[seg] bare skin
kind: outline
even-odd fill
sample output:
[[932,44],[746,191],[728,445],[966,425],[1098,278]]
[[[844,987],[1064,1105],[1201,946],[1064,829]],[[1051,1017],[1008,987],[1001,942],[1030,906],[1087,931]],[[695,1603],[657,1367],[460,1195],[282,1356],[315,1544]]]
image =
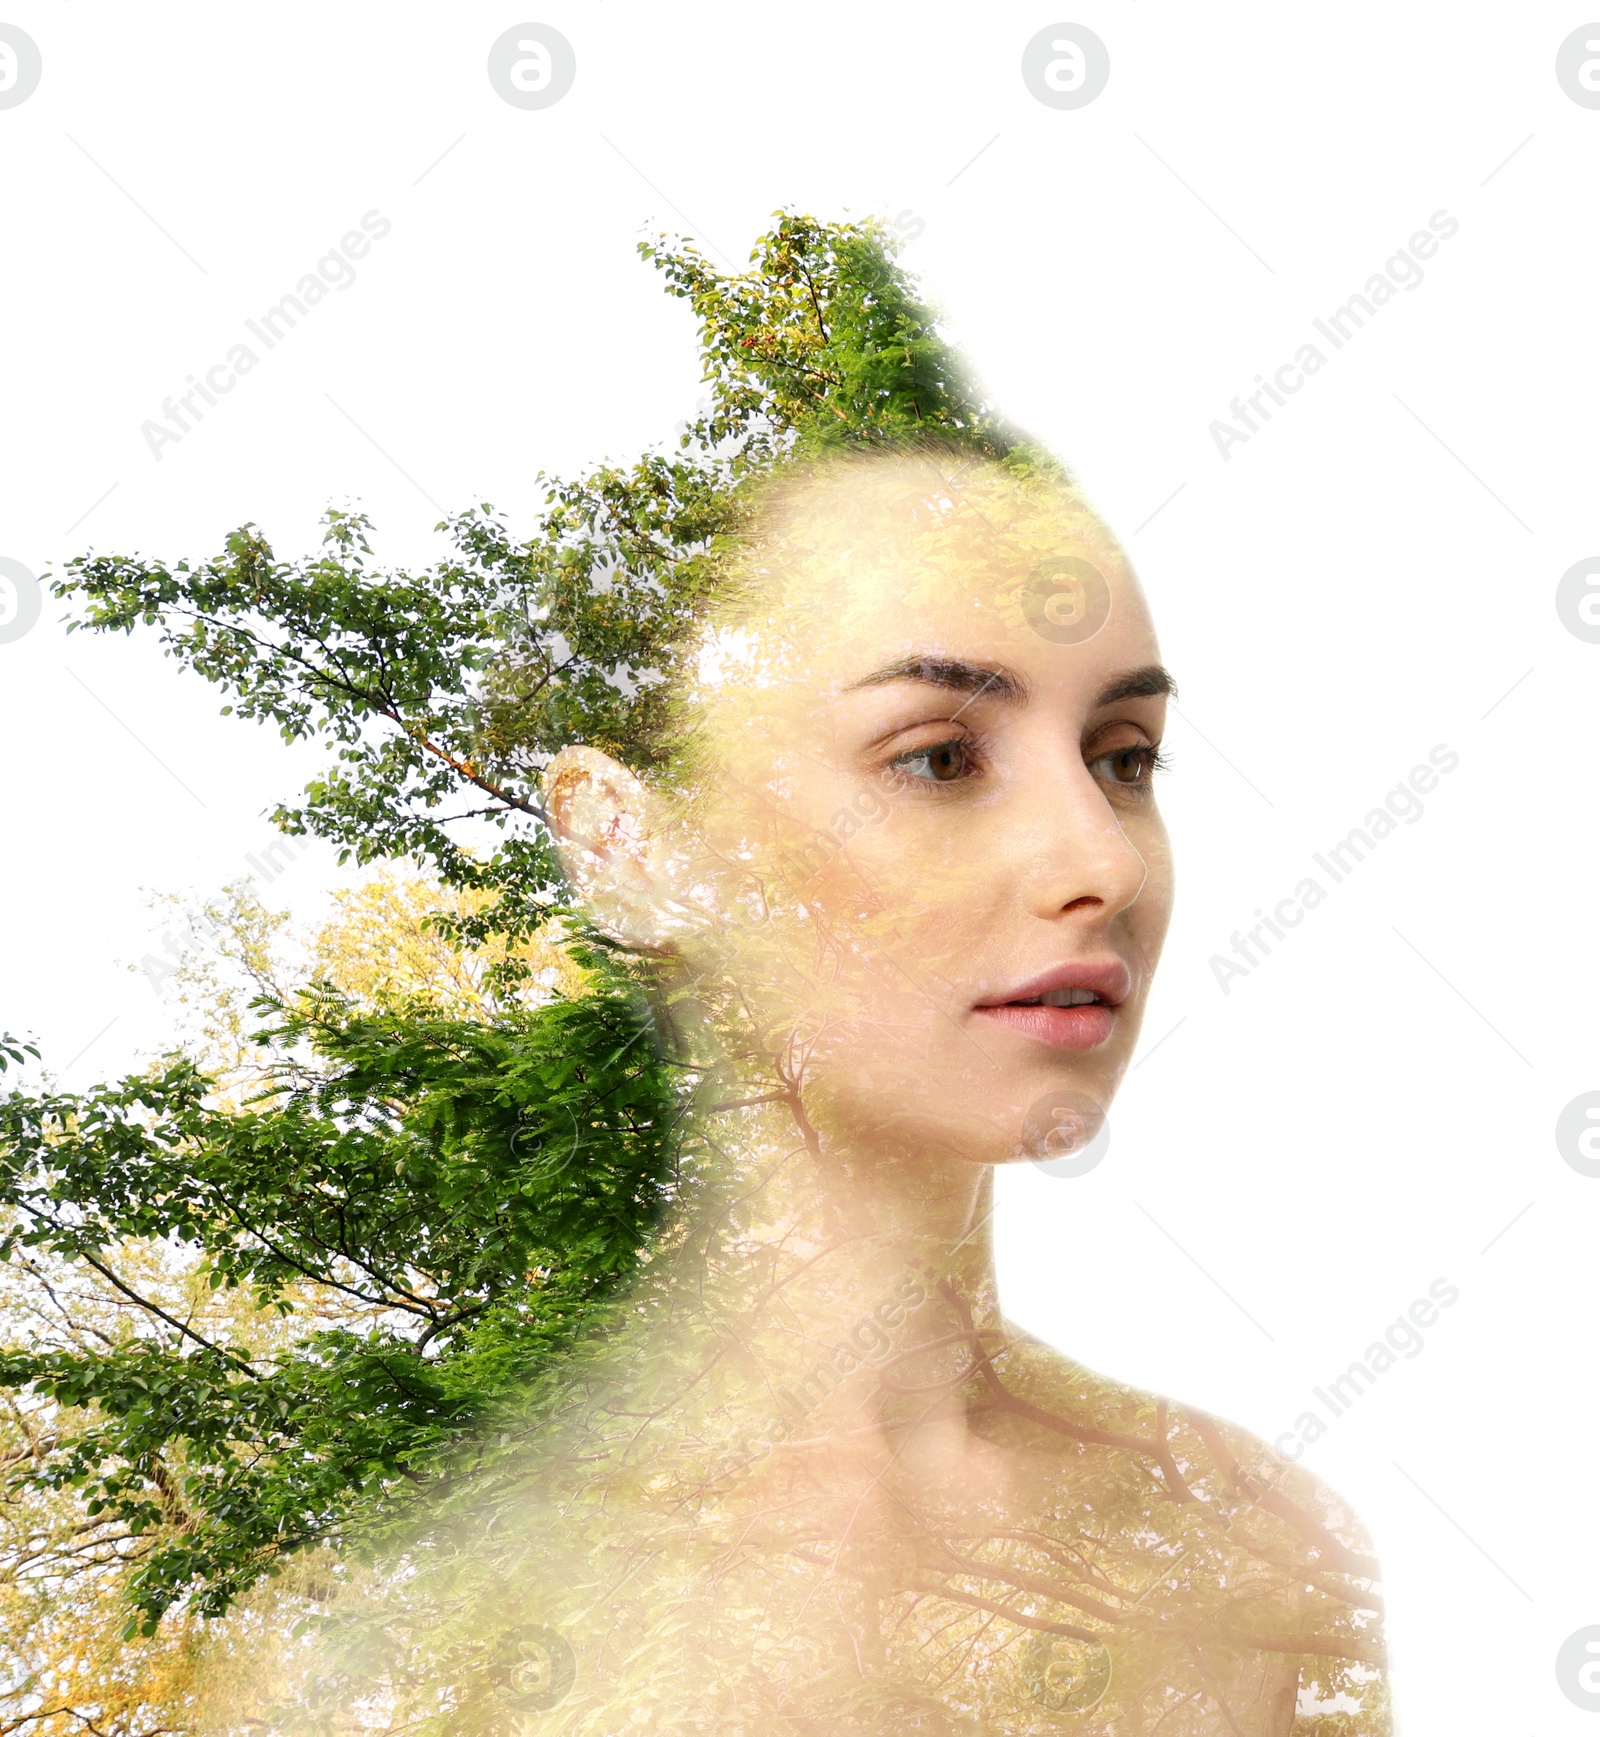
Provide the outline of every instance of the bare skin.
[[[1171,858],[1152,783],[1169,685],[1138,584],[1106,530],[1058,480],[1024,481],[981,463],[911,457],[836,464],[775,500],[746,557],[742,599],[709,624],[693,708],[696,748],[679,777],[653,789],[594,749],[568,749],[547,770],[546,797],[572,879],[600,923],[656,962],[663,1020],[703,1078],[704,1157],[621,1320],[552,1403],[527,1479],[482,1535],[517,1539],[516,1568],[495,1568],[489,1684],[471,1704],[484,1728],[519,1711],[550,1731],[1095,1733],[1095,1737],[1286,1737],[1304,1706],[1363,1713],[1355,1732],[1386,1732],[1374,1564],[1360,1528],[1336,1497],[1239,1430],[1098,1376],[1015,1330],[1001,1315],[988,1230],[995,1165],[1082,1151],[1128,1068],[1172,906]],[[553,1631],[577,1674],[550,1709]]]

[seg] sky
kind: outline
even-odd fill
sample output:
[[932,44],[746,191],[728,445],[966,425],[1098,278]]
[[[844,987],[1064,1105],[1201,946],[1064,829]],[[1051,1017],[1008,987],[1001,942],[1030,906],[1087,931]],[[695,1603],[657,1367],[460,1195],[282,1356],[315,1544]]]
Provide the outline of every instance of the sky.
[[[692,321],[634,250],[663,229],[736,268],[778,207],[883,219],[1000,406],[1062,455],[1131,554],[1180,685],[1164,801],[1180,867],[1177,915],[1137,1058],[1088,1173],[1003,1175],[996,1237],[1011,1314],[1086,1363],[1233,1418],[1294,1453],[1351,1499],[1385,1560],[1400,1703],[1411,1730],[1581,1732],[1596,1704],[1562,1647],[1600,1619],[1600,1501],[1593,1492],[1600,1157],[1588,1158],[1589,1097],[1597,1110],[1594,742],[1600,667],[1596,166],[1600,166],[1600,24],[1562,5],[1181,6],[1162,0],[1039,7],[658,5],[225,7],[6,2],[0,21],[4,388],[0,432],[0,726],[5,733],[0,1026],[36,1037],[62,1081],[81,1088],[158,1052],[175,1029],[158,962],[178,943],[150,896],[212,892],[240,877],[308,923],[347,876],[321,845],[285,847],[265,816],[320,769],[319,756],[231,718],[147,638],[71,636],[39,580],[86,551],[203,560],[249,522],[286,558],[313,552],[329,505],[359,504],[388,564],[437,559],[442,515],[484,501],[531,530],[542,481],[668,438],[700,397]],[[1386,1337],[1395,1354],[1345,1406],[1329,1386]],[[291,328],[263,317],[314,274],[326,291]]]

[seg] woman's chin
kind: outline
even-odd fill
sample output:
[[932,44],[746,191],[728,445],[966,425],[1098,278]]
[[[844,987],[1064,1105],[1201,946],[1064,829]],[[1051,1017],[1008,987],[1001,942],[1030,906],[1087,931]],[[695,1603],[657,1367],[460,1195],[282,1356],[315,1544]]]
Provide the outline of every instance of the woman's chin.
[[1122,1066],[1062,1066],[1064,1057],[1083,1053],[1057,1050],[1050,1056],[1054,1064],[1013,1071],[1005,1085],[964,1069],[933,1069],[921,1083],[876,1072],[877,1085],[869,1094],[861,1091],[859,1082],[814,1077],[802,1094],[808,1117],[826,1145],[861,1159],[871,1152],[887,1162],[921,1168],[943,1164],[998,1166],[1029,1160],[1058,1159],[1087,1147],[1103,1127]]

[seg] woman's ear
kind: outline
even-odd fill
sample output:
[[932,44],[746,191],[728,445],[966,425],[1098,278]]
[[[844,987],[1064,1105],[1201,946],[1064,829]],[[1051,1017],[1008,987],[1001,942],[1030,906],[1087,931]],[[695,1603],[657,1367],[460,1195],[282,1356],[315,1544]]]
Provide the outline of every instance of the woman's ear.
[[546,815],[567,877],[601,928],[631,946],[658,951],[665,944],[659,916],[661,890],[655,870],[658,814],[650,793],[632,772],[601,750],[575,745],[564,748],[545,768],[543,786]]

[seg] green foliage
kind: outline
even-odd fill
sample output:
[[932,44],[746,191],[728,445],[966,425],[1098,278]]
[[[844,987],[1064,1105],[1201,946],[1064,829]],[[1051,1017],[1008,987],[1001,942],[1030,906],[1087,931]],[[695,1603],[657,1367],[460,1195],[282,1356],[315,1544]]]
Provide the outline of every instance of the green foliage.
[[[370,1015],[315,995],[285,1013],[270,1040],[283,1060],[272,1095],[231,1111],[196,1065],[183,1060],[83,1095],[13,1092],[0,1103],[0,1201],[15,1215],[5,1248],[88,1268],[127,1306],[120,1338],[41,1343],[0,1356],[0,1384],[63,1407],[51,1450],[9,1475],[83,1490],[90,1511],[159,1541],[141,1557],[132,1591],[146,1629],[179,1597],[216,1614],[291,1549],[370,1534],[411,1486],[441,1476],[633,1270],[674,1178],[683,1095],[650,1039],[647,1016],[613,977],[596,995],[474,1024],[410,1006]],[[640,248],[697,315],[711,407],[673,449],[546,484],[545,509],[531,538],[519,541],[487,504],[445,521],[451,554],[419,574],[378,567],[359,512],[330,510],[319,556],[282,561],[258,527],[242,526],[209,562],[98,554],[73,560],[54,591],[78,607],[74,629],[155,632],[165,651],[227,696],[226,710],[330,749],[329,767],[274,818],[286,832],[329,839],[347,861],[411,858],[466,895],[435,920],[462,945],[495,945],[504,984],[528,969],[520,942],[549,921],[562,887],[538,797],[540,770],[567,743],[598,745],[642,771],[660,767],[673,750],[673,696],[722,560],[762,477],[842,440],[881,444],[928,432],[995,454],[1015,444],[974,391],[874,222],[834,225],[783,212],[742,275],[720,276],[689,244]],[[175,1277],[199,1260],[212,1300],[185,1298]]]
[[994,453],[1014,444],[965,380],[959,358],[893,259],[877,223],[832,225],[784,212],[743,275],[721,276],[688,244],[640,247],[697,315],[711,409],[682,436],[676,453],[649,452],[630,465],[602,464],[577,481],[546,478],[546,507],[533,537],[519,542],[487,504],[444,521],[454,554],[417,575],[375,569],[362,514],[330,510],[323,552],[313,560],[281,561],[255,526],[233,532],[221,557],[196,565],[111,555],[76,558],[54,592],[80,606],[72,626],[106,632],[153,626],[166,652],[230,695],[227,711],[276,725],[287,741],[318,739],[333,748],[333,765],[274,818],[287,833],[320,835],[357,863],[407,856],[434,867],[448,886],[495,890],[497,901],[457,926],[464,939],[527,935],[544,920],[560,875],[539,821],[538,776],[550,757],[571,742],[590,743],[645,771],[669,753],[673,694],[723,551],[738,529],[750,484],[819,445],[889,442],[931,432]]
[[[80,1416],[37,1476],[84,1489],[90,1515],[112,1511],[134,1531],[168,1529],[132,1580],[138,1608],[149,1625],[194,1582],[202,1612],[217,1614],[282,1553],[339,1535],[361,1508],[444,1475],[455,1449],[504,1419],[499,1412],[632,1269],[674,1185],[681,1107],[656,1053],[649,1018],[634,996],[617,990],[557,1002],[491,1026],[430,1017],[421,1010],[362,1017],[328,998],[306,998],[273,1035],[281,1046],[309,1046],[308,1060],[285,1063],[275,1098],[231,1114],[207,1105],[208,1080],[185,1061],[81,1095],[12,1093],[0,1103],[0,1199],[15,1215],[3,1246],[85,1263],[142,1305],[123,1336],[98,1348],[37,1346],[0,1355],[0,1383],[43,1393]],[[293,1320],[315,1288],[342,1318],[275,1336],[248,1314],[228,1332],[161,1304],[125,1268],[130,1241],[199,1250],[211,1289],[247,1289],[257,1307]]]
[[670,292],[688,299],[701,323],[703,377],[711,388],[712,410],[683,437],[683,445],[738,442],[746,463],[768,462],[794,442],[823,444],[892,441],[934,430],[996,456],[1016,443],[967,380],[962,359],[937,332],[935,317],[894,263],[879,225],[826,225],[793,213],[779,213],[777,227],[757,245],[750,274],[725,278],[686,243],[672,250],[644,244],[640,252],[664,271]]

